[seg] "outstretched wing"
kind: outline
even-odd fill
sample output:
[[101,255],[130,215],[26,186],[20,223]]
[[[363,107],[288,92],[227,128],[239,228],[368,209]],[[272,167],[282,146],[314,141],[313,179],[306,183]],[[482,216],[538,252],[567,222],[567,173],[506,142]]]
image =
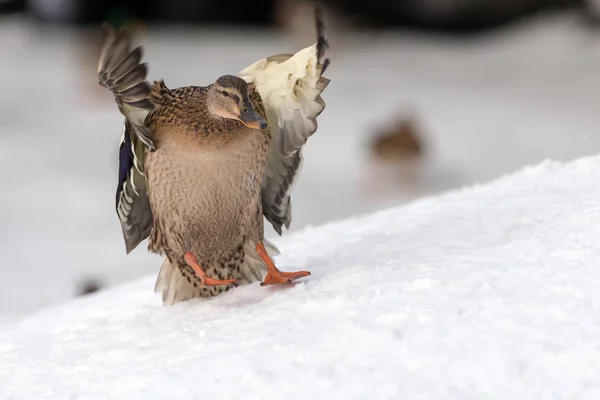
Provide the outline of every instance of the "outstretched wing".
[[123,232],[127,253],[131,252],[139,243],[148,237],[152,228],[153,218],[147,194],[143,165],[144,159],[147,149],[154,149],[151,132],[144,124],[146,116],[155,108],[150,99],[150,84],[146,81],[147,65],[140,62],[142,54],[141,46],[131,50],[131,40],[127,32],[123,30],[117,32],[114,28],[106,26],[107,34],[99,61],[98,72],[99,83],[111,91],[121,113],[125,116],[124,129],[119,151],[119,178],[116,195],[116,209]]
[[116,195],[116,210],[122,228],[127,254],[136,248],[138,244],[149,236],[153,225],[153,218],[147,192],[142,160],[140,159],[145,153],[144,144],[135,134],[130,123],[126,120],[124,124],[124,129],[119,151],[119,178]]
[[281,236],[283,226],[289,229],[291,221],[291,207],[290,192],[302,166],[302,149],[307,140],[317,129],[317,117],[326,106],[320,95],[330,81],[322,76],[329,64],[329,59],[325,58],[328,45],[324,24],[319,9],[316,13],[317,43],[294,54],[282,54],[260,60],[240,72],[239,76],[248,82],[254,84],[262,99],[269,124],[272,139],[262,183],[262,203],[264,216]]

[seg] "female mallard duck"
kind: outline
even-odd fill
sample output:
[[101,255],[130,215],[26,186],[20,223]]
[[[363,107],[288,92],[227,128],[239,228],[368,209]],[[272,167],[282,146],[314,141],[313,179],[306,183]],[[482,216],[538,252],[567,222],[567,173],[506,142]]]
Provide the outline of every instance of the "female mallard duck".
[[263,215],[280,235],[283,225],[289,228],[291,217],[290,191],[301,166],[303,144],[317,129],[316,118],[326,106],[320,95],[330,81],[322,76],[330,61],[324,58],[328,46],[322,21],[317,12],[317,43],[294,54],[276,55],[259,61],[244,69],[238,76],[224,75],[207,87],[192,86],[170,89],[162,81],[146,82],[147,66],[141,62],[141,46],[131,50],[131,41],[127,33],[110,28],[99,61],[99,83],[111,91],[125,120],[120,152],[119,180],[116,199],[116,210],[122,226],[127,254],[149,236],[149,251],[166,255],[157,279],[155,290],[162,293],[164,303],[169,304],[194,298],[213,296],[238,283],[247,283],[264,278],[262,285],[285,283],[310,275],[308,271],[282,272],[276,268],[267,251],[278,251],[264,239]]

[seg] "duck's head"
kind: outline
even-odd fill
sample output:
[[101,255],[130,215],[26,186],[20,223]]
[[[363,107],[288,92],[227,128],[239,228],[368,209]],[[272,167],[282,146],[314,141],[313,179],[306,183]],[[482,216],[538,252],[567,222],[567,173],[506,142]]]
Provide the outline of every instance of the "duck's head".
[[207,100],[208,109],[214,115],[219,117],[237,120],[249,127],[255,129],[266,129],[268,125],[266,121],[256,113],[249,98],[250,89],[248,83],[242,79],[238,77],[230,75],[226,75],[219,78],[209,89]]

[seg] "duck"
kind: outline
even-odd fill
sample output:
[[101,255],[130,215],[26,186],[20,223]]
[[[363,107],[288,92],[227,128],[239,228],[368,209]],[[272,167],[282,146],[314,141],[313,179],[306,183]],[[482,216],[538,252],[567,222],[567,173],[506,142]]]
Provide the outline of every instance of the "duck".
[[399,164],[409,162],[423,157],[424,149],[424,145],[414,120],[412,119],[399,119],[395,124],[387,129],[381,130],[371,142],[371,153],[374,158],[384,162],[395,163]]
[[260,281],[262,286],[287,284],[310,275],[309,271],[284,272],[278,269],[272,258],[280,254],[276,246],[265,238],[264,227],[265,219],[280,236],[284,227],[289,230],[292,219],[291,190],[301,170],[304,144],[318,130],[317,118],[326,107],[321,94],[331,81],[324,76],[330,62],[326,55],[329,46],[322,11],[315,9],[316,43],[295,53],[279,54],[258,60],[236,74],[225,74],[206,86],[167,87],[164,80],[147,81],[148,63],[142,62],[143,46],[133,48],[130,31],[104,24],[106,33],[98,64],[98,83],[110,91],[124,120],[119,152],[118,181],[115,204],[127,255],[148,238],[148,251],[165,257],[155,282],[155,292],[162,294],[163,304],[168,305],[196,298],[210,298],[239,285]]

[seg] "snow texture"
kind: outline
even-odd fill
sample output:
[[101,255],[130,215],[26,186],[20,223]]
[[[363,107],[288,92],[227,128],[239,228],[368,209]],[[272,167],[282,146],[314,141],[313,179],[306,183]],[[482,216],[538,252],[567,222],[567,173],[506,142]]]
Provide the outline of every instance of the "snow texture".
[[[293,192],[293,231],[404,202],[413,198],[490,179],[548,158],[564,161],[600,152],[600,78],[600,37],[597,31],[586,31],[578,17],[564,14],[544,17],[475,38],[461,39],[403,32],[371,34],[330,35],[332,64],[327,73],[333,80],[323,95],[328,107],[319,118],[319,129],[306,144],[304,166]],[[162,259],[145,252],[145,244],[126,258],[113,200],[117,176],[117,152],[123,122],[111,95],[97,85],[96,64],[99,50],[84,32],[49,26],[38,26],[25,19],[0,19],[0,86],[7,95],[0,96],[0,320],[11,320],[47,305],[73,299],[80,281],[91,277],[110,287],[157,271]],[[306,41],[297,43],[276,32],[152,28],[135,42],[145,44],[151,79],[165,78],[168,87],[209,83],[222,73],[235,73],[263,56],[296,50],[307,45]],[[397,180],[381,180],[382,174],[370,162],[367,144],[378,129],[394,122],[395,117],[413,112],[423,132],[426,151],[415,185],[400,185]]]
[[265,288],[256,284],[239,288],[217,298],[162,307],[160,297],[152,292],[154,276],[62,305],[53,306],[0,329],[0,391],[7,399],[200,399],[315,399],[600,399],[600,267],[600,157],[591,157],[564,164],[549,161],[488,183],[396,208],[296,232],[277,242],[283,253],[276,261],[283,270],[309,268],[314,275],[293,287]]

